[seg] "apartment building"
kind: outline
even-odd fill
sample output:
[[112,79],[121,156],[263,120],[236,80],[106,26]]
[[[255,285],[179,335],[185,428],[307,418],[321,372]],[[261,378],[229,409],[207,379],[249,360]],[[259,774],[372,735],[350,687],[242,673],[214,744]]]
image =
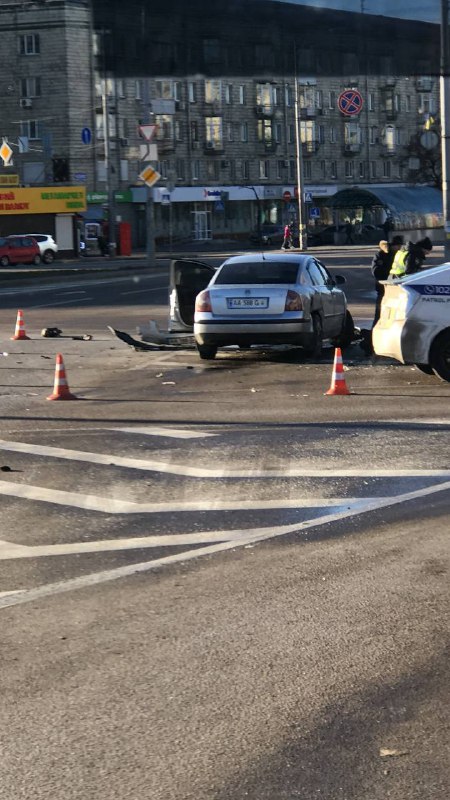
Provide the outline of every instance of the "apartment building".
[[[107,70],[110,32],[95,28],[89,0],[8,0],[0,6],[1,134],[14,148],[14,170],[22,187],[76,185],[86,189],[87,209],[80,211],[80,218],[100,221],[106,212],[108,178],[105,163],[105,127],[109,129],[109,149],[116,220],[132,223],[134,246],[145,242],[145,191],[138,177],[143,165],[144,142],[139,135],[139,124],[151,121],[156,125],[157,168],[162,176],[154,191],[156,234],[159,239],[173,239],[246,238],[258,221],[280,224],[296,215],[296,149],[295,80],[293,74],[269,76],[264,68],[256,75],[133,75]],[[299,130],[304,189],[319,222],[330,222],[334,214],[328,201],[344,188],[379,190],[388,187],[405,188],[413,174],[405,147],[422,131],[426,120],[438,114],[438,82],[431,75],[394,75],[395,62],[384,56],[382,75],[360,73],[358,59],[347,58],[355,73],[328,75],[298,75]],[[343,113],[339,98],[348,89],[359,95],[362,107],[354,114]],[[203,51],[219,72],[216,39],[205,39]],[[382,198],[371,211],[375,223],[385,217]],[[20,229],[21,219],[14,221],[14,230]],[[0,179],[12,171],[3,167]]]

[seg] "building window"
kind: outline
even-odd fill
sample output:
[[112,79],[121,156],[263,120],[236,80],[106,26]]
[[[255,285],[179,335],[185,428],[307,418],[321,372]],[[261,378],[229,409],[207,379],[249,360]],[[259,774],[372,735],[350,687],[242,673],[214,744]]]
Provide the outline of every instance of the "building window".
[[260,160],[259,163],[259,178],[262,179],[268,179],[269,177],[269,161],[267,160]]
[[331,161],[330,164],[330,176],[332,179],[336,179],[337,177],[337,161]]
[[281,92],[280,87],[274,85],[273,90],[273,99],[274,105],[279,106],[281,103]]
[[328,105],[329,109],[335,109],[336,105],[336,92],[334,91],[330,91],[328,95]]
[[27,34],[19,36],[19,51],[20,55],[33,55],[40,54],[40,39],[39,34]]
[[288,127],[288,143],[291,144],[295,143],[295,125],[291,124]]
[[170,161],[168,160],[158,161],[158,171],[160,172],[161,176],[163,179],[167,179],[167,177],[170,171]]
[[400,180],[404,179],[403,178],[403,167],[401,163],[402,162],[397,162],[397,178]]
[[232,142],[234,138],[233,131],[233,125],[232,123],[228,123],[227,126],[227,140],[230,142]]
[[238,89],[239,97],[239,104],[244,105],[246,104],[246,89],[245,85],[239,85]]
[[242,122],[240,126],[241,140],[243,142],[248,142],[248,123],[246,122]]
[[122,79],[118,79],[116,83],[118,97],[121,98],[125,98],[126,96],[125,85],[125,81]]
[[194,103],[197,102],[197,88],[195,82],[189,80],[188,85],[188,99],[190,103]]
[[391,162],[387,160],[383,162],[383,177],[386,178],[390,178],[391,176]]
[[269,114],[273,109],[274,103],[273,90],[273,86],[268,83],[261,84],[259,82],[256,86],[256,105],[261,108]]
[[197,159],[195,159],[191,161],[192,173],[192,180],[197,181],[199,180],[200,176],[200,161]]
[[135,96],[136,100],[142,100],[143,94],[143,81],[139,79],[135,81]]
[[282,160],[278,160],[276,163],[276,176],[277,180],[282,180],[284,175],[285,166],[285,162]]
[[355,150],[360,147],[361,141],[361,129],[359,124],[355,122],[345,122],[344,125],[344,141],[346,148]]
[[226,84],[225,89],[225,100],[226,104],[232,104],[233,100],[233,85],[231,84]]
[[377,176],[377,165],[376,161],[371,161],[371,178],[376,178]]
[[319,125],[318,128],[318,143],[322,145],[325,141],[325,129],[324,125]]
[[241,171],[242,179],[245,180],[249,180],[250,176],[250,168],[249,161],[247,160],[243,160],[241,166]]
[[418,112],[421,114],[431,114],[435,113],[435,107],[434,100],[428,93],[418,94]]
[[38,120],[29,120],[27,121],[22,121],[20,124],[20,135],[24,137],[28,137],[28,139],[33,140],[41,139],[42,136],[40,128],[40,124]]
[[206,144],[212,145],[215,148],[221,148],[223,144],[223,126],[221,117],[206,117],[205,122]]
[[411,95],[405,95],[405,111],[407,112],[411,112],[412,108],[411,99]]
[[184,159],[176,159],[176,169],[177,179],[183,181],[185,180],[185,163]]
[[295,181],[297,177],[296,166],[296,161],[294,160],[290,160],[289,163],[289,176],[288,174],[289,181]]
[[321,160],[320,165],[321,178],[325,179],[326,177],[326,162],[323,160]]
[[303,175],[305,179],[310,180],[312,176],[312,166],[311,161],[304,161],[303,164]]
[[375,93],[373,92],[369,92],[368,97],[368,105],[369,111],[375,111]]
[[35,98],[41,96],[41,77],[29,77],[21,80],[21,98]]
[[315,107],[318,109],[322,109],[323,105],[323,94],[322,90],[316,90],[315,95]]
[[211,80],[207,79],[204,84],[205,88],[205,103],[220,103],[222,95],[222,85],[220,80]]
[[277,144],[281,143],[282,139],[282,127],[281,123],[276,123],[274,127],[275,141]]
[[121,159],[120,162],[120,180],[123,182],[128,182],[129,178],[129,164],[127,160],[125,159]]
[[175,138],[177,142],[179,142],[183,141],[183,124],[180,120],[176,120],[174,124]]
[[259,119],[257,125],[257,135],[258,141],[268,144],[272,143],[273,136],[272,121],[269,119]]
[[353,161],[349,160],[345,160],[345,177],[348,178],[353,178],[354,174],[354,165]]
[[155,115],[156,133],[156,140],[162,141],[173,140],[174,136],[174,123],[173,116],[165,114],[163,115]]
[[180,87],[179,82],[168,79],[169,80],[157,80],[155,83],[155,91],[157,99],[175,100],[179,100],[180,91]]
[[376,144],[377,140],[377,136],[378,130],[376,126],[372,126],[370,129],[369,134],[369,141],[370,145],[372,145]]
[[365,175],[365,166],[364,162],[359,162],[359,178],[360,178],[364,179]]
[[286,84],[285,89],[285,105],[290,108],[293,104],[293,96],[292,87]]
[[206,174],[207,180],[212,181],[219,181],[219,162],[215,160],[206,162]]
[[198,122],[195,120],[191,120],[190,125],[191,142],[198,142],[199,140],[198,127]]
[[330,143],[334,144],[337,140],[336,133],[336,128],[333,126],[331,126],[330,129]]

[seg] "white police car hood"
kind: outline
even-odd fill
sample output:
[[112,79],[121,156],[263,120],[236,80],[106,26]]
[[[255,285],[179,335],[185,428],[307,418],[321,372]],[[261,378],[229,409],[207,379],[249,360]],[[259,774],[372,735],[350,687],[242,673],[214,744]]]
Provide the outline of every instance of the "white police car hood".
[[418,272],[394,282],[404,287],[413,290],[423,297],[441,298],[446,302],[450,302],[450,263],[446,263],[437,267],[423,268]]

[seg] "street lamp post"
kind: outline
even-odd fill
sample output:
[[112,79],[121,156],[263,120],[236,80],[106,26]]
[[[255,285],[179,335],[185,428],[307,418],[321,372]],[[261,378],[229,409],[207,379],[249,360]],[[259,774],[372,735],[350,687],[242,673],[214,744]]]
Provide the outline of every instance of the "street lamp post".
[[299,102],[299,94],[297,74],[295,69],[295,100],[294,104],[295,122],[296,154],[297,187],[298,199],[298,215],[299,247],[300,250],[307,250],[307,234],[305,220],[305,210],[303,186],[303,168],[302,147],[300,127]]
[[450,262],[450,209],[449,186],[450,152],[450,128],[448,115],[450,111],[449,40],[448,32],[449,16],[448,0],[441,0],[441,47],[440,92],[441,139],[443,212],[445,237],[445,260]]

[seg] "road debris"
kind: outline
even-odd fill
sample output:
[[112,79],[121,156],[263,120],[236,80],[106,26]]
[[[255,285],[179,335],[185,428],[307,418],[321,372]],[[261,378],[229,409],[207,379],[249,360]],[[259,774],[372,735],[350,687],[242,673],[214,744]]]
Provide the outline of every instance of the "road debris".
[[405,750],[395,749],[384,748],[380,748],[379,754],[381,758],[392,757],[399,757],[404,756],[409,754],[409,751]]

